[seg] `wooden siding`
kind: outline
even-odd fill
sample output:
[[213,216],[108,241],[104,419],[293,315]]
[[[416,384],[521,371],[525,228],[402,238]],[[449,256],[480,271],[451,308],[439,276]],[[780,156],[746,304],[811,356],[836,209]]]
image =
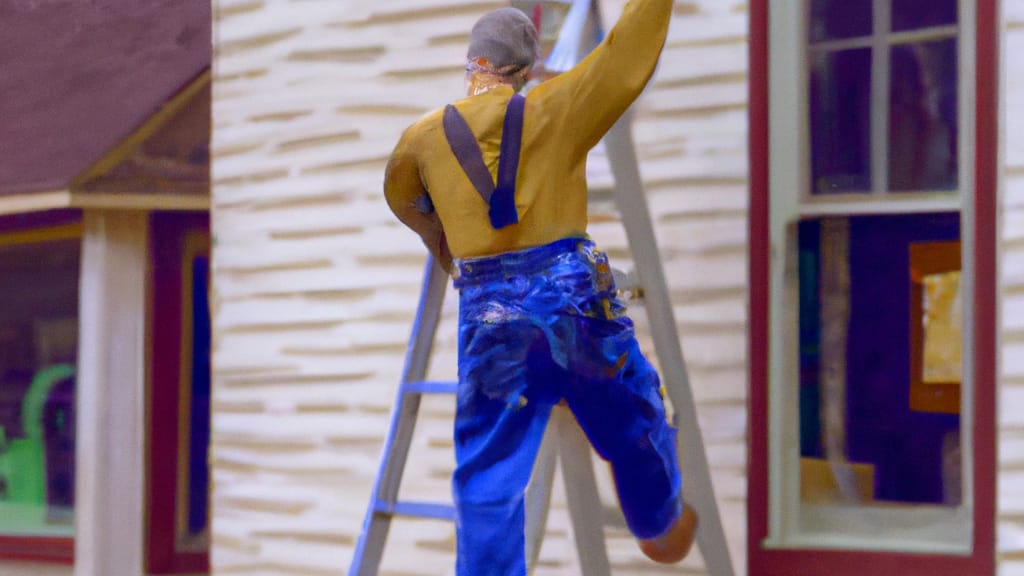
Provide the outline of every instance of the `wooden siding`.
[[[214,1],[215,44],[212,160],[214,251],[214,533],[212,563],[215,574],[340,574],[349,564],[374,478],[418,292],[424,253],[416,238],[393,219],[380,194],[384,162],[402,130],[424,113],[462,95],[461,67],[468,30],[479,15],[504,3],[490,0],[417,0],[305,2]],[[742,568],[745,538],[746,114],[746,5],[741,0],[677,2],[676,16],[655,85],[640,102],[634,131],[693,382],[724,519],[737,566]],[[403,488],[411,496],[445,500],[451,468],[451,398],[427,402]],[[451,572],[454,529],[443,523],[399,521],[393,528],[382,573],[437,575]],[[550,524],[537,575],[579,574],[561,491]],[[615,574],[680,573],[648,563],[615,520],[608,529]],[[597,206],[591,233],[617,258],[615,266],[629,270],[623,235],[613,210]],[[455,376],[455,303],[450,292],[433,366],[437,377]],[[621,11],[624,0],[604,1],[609,22]],[[703,574],[699,554],[686,563],[686,573]],[[608,180],[599,158],[592,167],[596,182]],[[607,506],[613,505],[607,473],[601,476]]]
[[1002,239],[1001,270],[1001,364],[999,405],[999,462],[997,507],[998,513],[997,529],[999,576],[1024,576],[1024,0],[1006,0],[1003,4],[1005,27],[1003,75],[1005,102],[1005,134],[1004,147],[1005,169],[1002,191],[1001,235]]

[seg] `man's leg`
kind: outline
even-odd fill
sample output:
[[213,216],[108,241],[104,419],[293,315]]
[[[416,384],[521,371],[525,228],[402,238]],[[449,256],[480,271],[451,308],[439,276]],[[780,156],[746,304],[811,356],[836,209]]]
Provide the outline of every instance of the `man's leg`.
[[580,343],[573,367],[578,376],[568,387],[566,398],[578,421],[599,454],[610,462],[621,506],[629,527],[638,540],[642,551],[655,561],[670,563],[681,561],[689,551],[696,533],[697,515],[682,503],[681,479],[676,452],[676,431],[667,422],[658,375],[640,351],[634,336],[631,322],[623,318],[614,320],[580,319]]
[[682,561],[688,554],[696,535],[698,523],[698,517],[695,511],[688,505],[684,504],[682,514],[665,533],[655,538],[638,540],[638,544],[642,552],[650,559],[660,563],[670,564]]
[[528,324],[514,322],[497,325],[483,323],[461,329],[460,378],[454,437],[457,464],[453,479],[453,493],[457,516],[457,576],[526,576],[524,495],[550,414],[552,401],[538,390],[529,386],[531,368],[538,351],[530,349],[544,342],[542,334]]
[[457,514],[457,576],[525,576],[525,517],[524,494],[551,409],[549,404],[510,409],[503,405],[488,407],[495,421],[489,432],[470,430],[479,426],[486,417],[479,413],[474,417],[457,417],[456,449],[458,464],[454,475],[453,490]]

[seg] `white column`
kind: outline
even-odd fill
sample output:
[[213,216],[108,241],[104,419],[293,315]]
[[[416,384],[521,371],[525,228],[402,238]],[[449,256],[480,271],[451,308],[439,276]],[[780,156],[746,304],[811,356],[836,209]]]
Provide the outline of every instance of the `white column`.
[[146,336],[148,245],[148,215],[141,211],[85,211],[80,286],[80,321],[77,396],[75,576],[141,576],[144,572],[144,547]]

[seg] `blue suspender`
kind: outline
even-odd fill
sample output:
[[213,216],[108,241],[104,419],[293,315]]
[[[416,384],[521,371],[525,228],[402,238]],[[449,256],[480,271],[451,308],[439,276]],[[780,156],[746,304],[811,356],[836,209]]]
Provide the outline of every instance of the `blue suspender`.
[[516,93],[509,101],[505,114],[496,185],[492,180],[477,142],[465,120],[453,105],[448,105],[445,110],[443,122],[447,140],[460,165],[480,195],[489,206],[489,216],[493,228],[499,229],[518,222],[518,216],[515,205],[515,192],[521,145],[525,103],[525,97]]

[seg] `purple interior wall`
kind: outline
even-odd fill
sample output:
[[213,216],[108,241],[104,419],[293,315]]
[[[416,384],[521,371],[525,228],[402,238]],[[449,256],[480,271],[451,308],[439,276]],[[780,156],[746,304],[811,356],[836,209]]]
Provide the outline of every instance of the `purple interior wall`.
[[876,469],[876,497],[883,500],[940,504],[943,500],[942,447],[944,435],[959,429],[959,416],[916,412],[909,407],[910,353],[910,276],[909,243],[947,241],[959,239],[959,216],[954,214],[851,217],[849,262],[851,279],[849,337],[847,356],[848,441],[851,460],[875,463]]

